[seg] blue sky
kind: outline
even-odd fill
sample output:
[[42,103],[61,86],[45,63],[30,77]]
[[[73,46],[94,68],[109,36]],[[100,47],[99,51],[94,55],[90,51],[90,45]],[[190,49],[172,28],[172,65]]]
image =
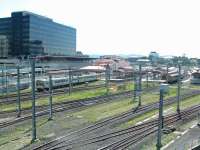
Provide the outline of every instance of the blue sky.
[[184,53],[188,56],[193,57],[200,57],[200,20],[199,22],[200,14],[200,2],[197,0],[0,0],[0,17],[10,16],[11,11],[16,11],[25,10],[30,11],[52,18],[56,21],[77,28],[77,49],[87,54],[142,54],[146,55],[151,51],[156,51],[163,55],[183,55]]

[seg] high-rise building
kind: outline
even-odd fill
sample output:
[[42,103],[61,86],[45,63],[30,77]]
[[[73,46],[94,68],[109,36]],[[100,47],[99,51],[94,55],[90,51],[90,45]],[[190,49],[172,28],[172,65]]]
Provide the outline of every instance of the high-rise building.
[[0,35],[0,58],[6,58],[8,55],[8,51],[9,49],[8,44],[9,46],[8,40],[6,36]]
[[68,56],[72,56],[76,54],[76,29],[71,27],[60,24],[53,21],[52,19],[42,16],[30,12],[24,11],[18,12],[12,12],[11,17],[5,18],[0,18],[0,35],[6,36],[8,40],[8,55],[13,56],[46,55],[59,56],[64,55]]

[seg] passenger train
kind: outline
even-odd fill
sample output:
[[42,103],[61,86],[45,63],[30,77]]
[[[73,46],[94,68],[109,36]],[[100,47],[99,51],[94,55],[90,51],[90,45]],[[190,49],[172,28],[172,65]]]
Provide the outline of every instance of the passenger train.
[[192,72],[191,77],[191,84],[200,84],[200,70],[196,70]]
[[[166,80],[166,82],[171,84],[172,83],[176,83],[178,80],[179,76],[178,69],[174,67],[170,67],[169,70],[168,74],[167,72],[163,73],[161,78],[163,79],[161,80]],[[184,77],[183,72],[181,72],[181,74],[180,78],[183,79]]]
[[[95,73],[96,74],[90,74],[77,76],[73,76],[71,81],[73,85],[74,84],[78,84],[88,82],[97,81],[99,79],[99,75]],[[56,88],[63,87],[69,85],[69,77],[55,77],[53,78],[52,79],[52,85],[53,87],[51,88]],[[38,91],[48,90],[49,88],[49,79],[47,78],[43,78],[45,79],[38,79],[36,82],[36,87]]]
[[168,83],[174,83],[178,81],[179,74],[177,73],[170,73],[166,76],[168,77],[166,78]]

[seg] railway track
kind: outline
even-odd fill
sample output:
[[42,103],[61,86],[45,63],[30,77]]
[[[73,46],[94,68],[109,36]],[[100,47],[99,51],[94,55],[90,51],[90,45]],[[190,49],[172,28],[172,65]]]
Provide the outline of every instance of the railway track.
[[[114,100],[121,98],[131,97],[132,93],[132,91],[128,91],[128,92],[119,93],[115,94],[101,96],[90,98],[88,98],[81,100],[70,101],[57,104],[54,104],[53,106],[53,110],[54,114],[55,112],[68,111],[66,110],[71,111],[77,109],[84,108],[82,107],[87,107],[91,105],[100,104],[98,103],[103,103]],[[22,111],[22,117],[16,118],[14,120],[10,121],[4,121],[0,123],[0,128],[6,127],[13,124],[32,118],[31,109],[29,109],[27,110]],[[37,110],[36,117],[45,115],[49,113],[48,106],[40,106],[35,108],[37,108]],[[5,113],[5,115],[9,115],[7,114]]]
[[[101,88],[106,86],[104,82],[103,84],[94,85],[82,86],[74,87],[70,90],[73,92],[82,91],[88,90]],[[0,99],[0,104],[9,104],[16,103],[17,98],[17,94],[13,94],[11,95],[6,96],[8,97],[4,96],[1,96]],[[69,88],[67,87],[62,87],[64,88],[53,89],[53,95],[58,95],[62,94],[69,93]],[[32,99],[32,94],[31,92],[27,92],[25,93],[21,93],[20,98],[21,96],[21,101],[27,101]],[[47,97],[49,96],[49,95],[48,91],[42,91],[40,92],[36,92],[36,99]],[[119,84],[117,85],[124,84],[124,82],[130,81],[132,80],[127,80],[120,83],[116,83]],[[114,84],[110,84],[111,87]]]
[[[58,107],[64,105],[78,105],[78,103],[84,103],[86,105],[92,105],[94,103],[98,103],[99,99],[103,99],[107,97],[111,97],[119,94],[120,95],[126,94],[126,92],[119,92],[121,93],[113,94],[105,95],[94,97],[86,98],[82,99],[78,99],[70,100],[66,99],[65,101],[56,103],[53,104],[54,107]],[[1,116],[5,114],[5,115],[9,116],[10,115],[12,116],[16,114],[16,110],[13,110],[9,111],[0,111],[0,118],[2,118]],[[37,111],[39,111],[43,110],[48,109],[48,105],[43,105],[41,106],[36,106]],[[31,109],[32,108],[23,108],[25,109],[21,109],[22,115],[23,113],[25,114],[30,113]],[[156,90],[158,89],[158,87],[155,87],[151,88],[147,88],[143,89],[143,92],[146,92]],[[62,90],[60,94],[59,90],[57,93],[57,95],[61,94],[63,92]],[[132,91],[127,91],[128,93],[132,93]],[[88,89],[83,89],[86,90]],[[47,95],[49,96],[48,93]]]
[[[143,123],[139,125],[135,125],[125,129],[116,130],[116,131],[87,138],[83,139],[85,140],[80,140],[72,141],[68,143],[63,143],[54,147],[49,148],[49,150],[66,149],[78,149],[83,148],[92,149],[92,148],[100,150],[106,150],[125,149],[132,145],[133,145],[140,141],[149,135],[156,132],[157,130],[158,125],[158,121],[157,119],[153,119],[153,120]],[[182,120],[197,112],[200,108],[200,105],[197,109],[189,111],[190,110],[184,111],[183,111],[179,114],[175,114],[169,115],[165,117],[164,122],[165,126],[171,125],[173,123],[180,121],[180,115]],[[100,145],[96,146],[94,146],[98,144]],[[110,142],[113,141],[114,139],[114,142]]]
[[[112,117],[105,119],[94,124],[86,127],[77,131],[71,133],[67,135],[54,140],[40,146],[34,149],[47,149],[45,150],[61,145],[65,145],[75,141],[80,141],[80,138],[85,140],[88,137],[95,133],[103,133],[104,130],[118,124],[122,123],[140,115],[144,113],[158,108],[158,103],[157,102],[137,108],[133,110],[128,111],[119,115],[116,115]],[[192,92],[185,94],[181,96],[181,99],[185,99],[196,95],[200,94],[200,91],[192,91]],[[176,97],[172,97],[164,101],[164,105],[169,105],[175,102],[176,101]]]
[[[73,141],[69,143],[63,143],[54,147],[48,148],[49,150],[66,149],[82,149],[86,148],[89,149],[108,150],[113,150],[120,149],[118,150],[126,149],[130,146],[135,144],[142,140],[149,135],[156,132],[157,130],[158,122],[157,118],[153,120],[149,121],[142,124],[133,126],[126,129],[116,130],[118,131],[108,133],[93,137],[88,138],[84,138],[84,140],[79,140]],[[195,108],[193,107],[188,110],[183,111],[179,114],[175,114],[169,115],[165,117],[164,122],[165,126],[170,125],[178,121],[180,121],[180,118],[183,119],[187,118],[194,114],[198,112],[200,108],[200,106],[199,106]],[[113,141],[114,138],[115,140],[116,141],[112,142],[109,141]],[[88,145],[93,145],[89,148]],[[99,144],[95,147],[94,145]],[[98,145],[101,143],[101,146]],[[104,144],[104,143],[108,143],[109,144]]]
[[[52,109],[53,113],[64,111],[72,111],[76,110],[93,105],[104,103],[122,98],[129,98],[133,96],[133,92],[132,91],[128,91],[126,92],[118,93],[114,94],[99,96],[97,97],[87,98],[79,100],[70,101],[54,104]],[[26,109],[28,110],[22,110],[22,113],[21,117],[17,118],[15,118],[12,120],[8,121],[4,121],[0,122],[0,128],[3,128],[28,119],[31,119],[32,115],[32,110],[30,109]],[[36,108],[37,111],[36,115],[37,117],[41,116],[46,115],[49,113],[48,106],[39,106],[37,107]],[[5,115],[10,117],[11,115],[7,113],[0,113],[0,115]],[[152,90],[152,88],[144,90],[144,92],[147,92]],[[17,115],[16,114],[15,110],[14,112],[10,112],[15,114],[13,115]],[[153,90],[155,90],[154,88]]]
[[[107,86],[104,84],[106,83],[100,83],[102,84],[94,85],[82,86],[72,87],[72,92],[88,90],[93,89],[95,89]],[[12,95],[4,96],[0,96],[0,104],[7,104],[16,103],[17,95],[18,94],[10,94]],[[69,93],[69,88],[67,87],[61,87],[63,88],[59,88],[53,89],[53,94],[56,95],[67,93]],[[31,92],[27,92],[25,93],[21,93],[21,101],[24,101],[31,100],[32,97],[32,93]],[[36,92],[36,99],[42,98],[43,97],[47,97],[48,95],[48,91],[39,91],[41,92]],[[117,85],[124,84],[124,82],[134,81],[132,80],[134,79],[125,79],[127,80],[121,81],[120,83],[116,83],[119,84]],[[110,86],[114,85],[114,83],[110,83]]]
[[[15,94],[13,95],[11,95],[7,97],[6,96],[2,97],[0,97],[0,104],[9,104],[16,103],[17,95]],[[84,87],[77,87],[72,89],[73,92],[87,90],[100,88],[105,86],[105,84],[98,84],[100,85],[96,85]],[[53,91],[53,95],[57,95],[67,93],[69,92],[69,89],[67,88],[61,88],[59,89],[54,89]],[[21,93],[21,101],[27,101],[32,99],[32,95],[31,94],[33,93],[29,92],[25,92],[27,93]],[[44,97],[48,97],[49,95],[48,91],[44,91],[42,92],[37,92],[36,95],[36,99],[42,98]]]
[[[101,150],[124,150],[130,147],[131,146],[133,146],[148,136],[158,131],[158,121],[159,120],[155,119],[149,122],[148,122],[148,126],[146,126],[147,123],[145,123],[138,125],[140,128],[140,129],[135,131],[131,131],[130,128],[126,129],[126,131],[128,131],[128,136],[125,135],[127,135],[127,133],[120,135],[121,136],[126,136],[126,137],[121,138],[120,140],[116,140],[116,141],[109,144],[98,149]],[[176,114],[169,115],[165,117],[164,122],[165,126],[171,125],[177,122],[178,121],[180,121],[192,116],[193,115],[197,114],[200,109],[200,105],[196,106],[191,108],[180,112],[180,114],[174,113]],[[67,146],[61,146],[54,149],[58,149],[66,147]],[[133,128],[135,127],[137,126],[133,126]]]

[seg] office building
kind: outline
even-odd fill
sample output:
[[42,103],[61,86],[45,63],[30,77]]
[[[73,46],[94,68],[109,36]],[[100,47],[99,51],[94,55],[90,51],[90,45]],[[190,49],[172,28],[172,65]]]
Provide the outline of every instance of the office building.
[[9,46],[8,48],[9,45],[8,40],[6,36],[0,35],[0,58],[5,58],[8,56]]
[[71,27],[60,24],[53,21],[52,19],[42,16],[29,12],[23,11],[18,12],[13,12],[10,17],[4,18],[0,18],[0,35],[7,37],[8,47],[8,55],[16,57],[23,56],[27,57],[28,56],[44,55],[53,56],[72,56],[76,55],[76,29]]

